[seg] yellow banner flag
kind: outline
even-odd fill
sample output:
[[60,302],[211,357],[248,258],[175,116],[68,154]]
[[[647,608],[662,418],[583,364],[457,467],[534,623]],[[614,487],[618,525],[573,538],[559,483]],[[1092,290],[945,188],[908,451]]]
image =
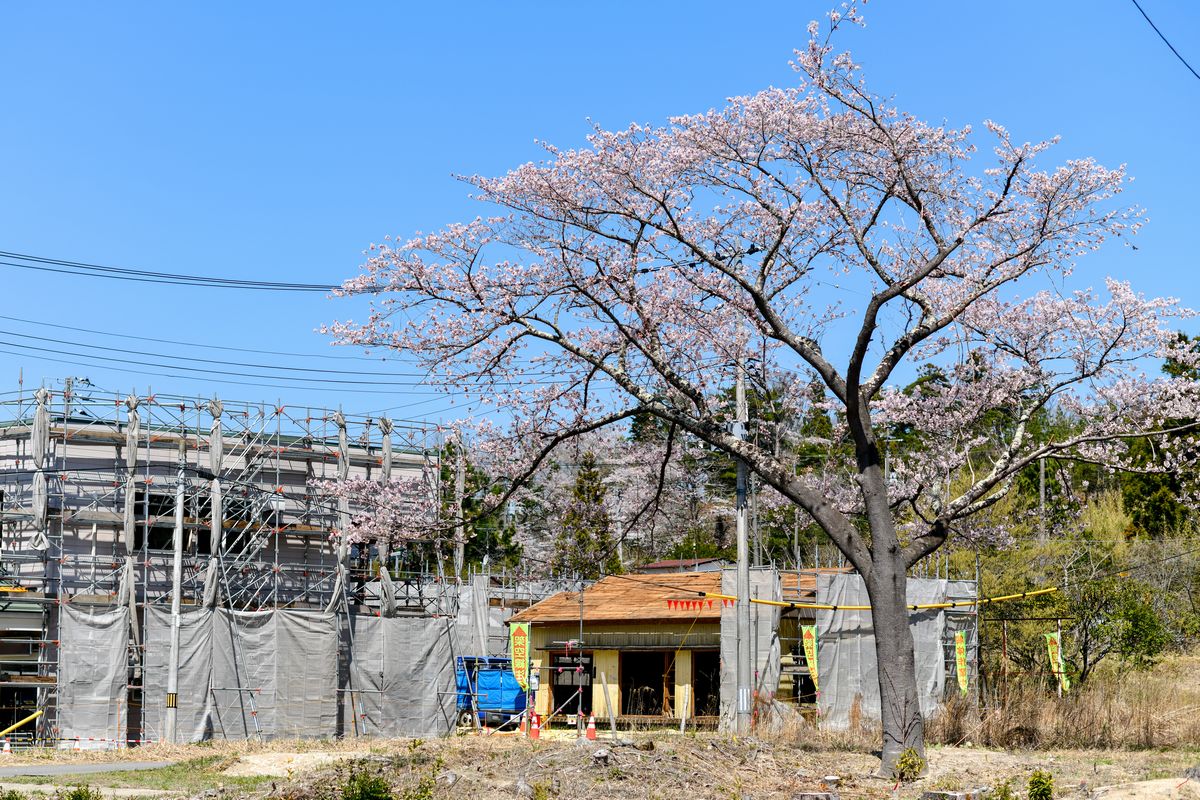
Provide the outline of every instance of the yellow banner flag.
[[819,692],[817,646],[817,641],[816,626],[806,625],[801,628],[803,646],[805,657],[814,686],[814,690]]
[[530,628],[529,623],[512,623],[510,627],[510,655],[512,662],[512,673],[523,690],[528,690],[529,676],[529,642]]
[[955,634],[955,647],[956,667],[958,682],[962,696],[966,696],[968,692],[969,679],[968,675],[967,652],[965,631],[957,631]]
[[1049,661],[1052,671],[1058,679],[1063,692],[1069,691],[1070,681],[1066,674],[1062,652],[1060,633],[1044,633],[1047,643]]

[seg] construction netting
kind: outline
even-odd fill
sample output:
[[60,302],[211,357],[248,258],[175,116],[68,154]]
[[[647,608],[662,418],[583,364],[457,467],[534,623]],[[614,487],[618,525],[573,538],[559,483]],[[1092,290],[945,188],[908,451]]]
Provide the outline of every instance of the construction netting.
[[[780,607],[752,602],[750,609],[750,633],[752,674],[751,678],[752,696],[746,700],[752,708],[765,708],[771,704],[778,689],[781,663],[781,649],[779,635]],[[737,634],[736,607],[724,605],[721,612],[720,631],[720,728],[725,731],[732,725],[737,711]],[[780,600],[783,595],[778,572],[773,569],[752,569],[750,573],[750,596],[755,599]],[[721,593],[727,595],[736,596],[736,569],[723,569],[721,577]]]
[[519,589],[508,597],[508,603],[495,603],[490,578],[485,575],[474,575],[470,582],[457,589],[457,612],[454,624],[454,642],[456,654],[507,656],[509,635],[507,620],[521,609],[563,590],[578,590],[578,585],[565,585],[560,581],[528,581],[521,584]]
[[[957,677],[957,666],[955,636],[961,632],[965,648],[966,693],[972,693],[978,686],[978,646],[979,620],[974,606],[967,606],[961,609],[948,609],[944,611],[943,652],[943,662],[946,666],[946,693],[950,694],[961,689]],[[977,599],[978,591],[976,581],[946,580],[945,600],[952,602]]]
[[405,617],[377,617],[360,615],[353,618],[353,638],[350,650],[350,681],[346,692],[351,718],[347,733],[390,736],[442,736],[453,730],[456,705],[453,650],[451,643],[451,622],[449,618]]
[[126,739],[128,682],[129,612],[127,606],[92,606],[65,604],[61,607],[57,708],[58,735],[66,745],[77,745],[86,749],[106,749],[116,747]]
[[[839,609],[817,611],[819,699],[821,725],[832,728],[846,728],[859,721],[880,720],[880,699],[874,630],[870,610]],[[910,612],[909,621],[914,643],[916,674],[920,706],[924,716],[931,716],[943,700],[948,674],[946,640],[953,642],[953,630],[973,628],[973,624],[960,615],[952,616],[948,635],[948,614],[943,609],[924,609]],[[816,602],[821,605],[850,606],[870,605],[863,578],[853,574],[819,574],[817,578]],[[975,595],[974,582],[909,578],[907,584],[907,603],[917,605],[971,599]],[[974,664],[974,639],[972,635],[968,663]]]
[[337,731],[338,678],[337,657],[339,635],[337,617],[332,613],[289,611],[236,612],[220,609],[213,616],[213,666],[210,683],[214,707],[214,736],[220,738],[328,736]]
[[505,622],[515,611],[490,605],[487,576],[474,576],[470,583],[460,588],[458,596],[458,613],[455,619],[457,652],[501,657],[507,653],[508,634]]
[[[446,619],[353,615],[349,635],[342,631],[345,614],[287,610],[254,612],[191,609],[180,615],[177,739],[195,742],[213,738],[245,739],[250,738],[323,737],[360,734],[437,735],[448,733],[453,724],[453,663]],[[145,683],[143,721],[146,738],[156,741],[166,739],[166,690],[169,665],[171,614],[163,608],[147,608]]]
[[[213,734],[212,702],[209,686],[212,670],[212,611],[205,609],[187,609],[180,616],[177,724],[178,742],[196,742],[210,739]],[[165,727],[165,703],[170,647],[170,612],[166,609],[151,606],[146,609],[145,633],[146,651],[143,673],[145,677],[143,716],[145,738],[160,740]]]

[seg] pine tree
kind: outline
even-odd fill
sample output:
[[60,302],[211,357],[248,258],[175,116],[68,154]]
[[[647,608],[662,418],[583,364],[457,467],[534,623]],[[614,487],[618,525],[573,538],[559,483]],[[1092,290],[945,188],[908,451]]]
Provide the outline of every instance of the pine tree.
[[619,574],[623,569],[610,531],[611,523],[605,503],[607,488],[603,485],[594,453],[587,452],[582,457],[571,493],[571,499],[561,517],[561,529],[556,538],[554,560],[555,568],[562,573],[573,574],[585,579],[597,579],[606,574]]

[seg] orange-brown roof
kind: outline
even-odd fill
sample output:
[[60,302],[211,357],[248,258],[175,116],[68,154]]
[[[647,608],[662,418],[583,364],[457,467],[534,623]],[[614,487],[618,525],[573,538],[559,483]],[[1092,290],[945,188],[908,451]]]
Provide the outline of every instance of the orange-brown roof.
[[644,565],[638,569],[645,570],[654,569],[675,568],[690,567],[722,561],[724,560],[720,557],[710,557],[706,558],[695,558],[662,560]]
[[[583,591],[583,618],[585,622],[694,622],[719,622],[722,604],[720,600],[701,600],[700,592],[720,593],[720,571],[646,575],[608,576]],[[511,622],[557,623],[578,622],[580,618],[579,592],[561,592],[522,611],[512,617]],[[676,600],[698,602],[698,608],[667,602]]]

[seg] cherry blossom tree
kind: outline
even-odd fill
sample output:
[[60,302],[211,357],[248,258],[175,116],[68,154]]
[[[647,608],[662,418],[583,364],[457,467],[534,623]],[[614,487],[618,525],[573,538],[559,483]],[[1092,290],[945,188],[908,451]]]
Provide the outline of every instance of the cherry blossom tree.
[[444,536],[452,537],[456,529],[452,526],[446,526],[439,518],[437,500],[427,480],[420,478],[393,478],[388,483],[355,476],[342,482],[334,480],[313,480],[311,486],[334,500],[341,499],[348,501],[349,516],[346,530],[337,530],[336,535],[344,537],[351,544],[367,544],[382,542],[394,545],[426,541],[441,530]]
[[[1147,375],[1155,358],[1196,358],[1177,349],[1174,328],[1191,315],[1174,301],[1146,299],[1121,282],[1107,281],[1102,291],[1068,289],[1077,257],[1138,230],[1140,215],[1116,204],[1126,175],[1083,158],[1051,163],[1052,142],[1023,143],[989,120],[980,132],[924,123],[868,89],[857,63],[831,45],[834,31],[860,19],[852,7],[810,26],[810,42],[794,58],[800,85],[731,99],[725,107],[652,126],[593,131],[585,147],[566,151],[546,145],[546,158],[496,178],[466,177],[493,214],[411,239],[373,246],[362,274],[344,284],[345,293],[378,295],[368,320],[333,324],[328,330],[343,343],[398,350],[422,365],[438,384],[473,393],[492,407],[474,434],[492,469],[517,486],[574,438],[647,414],[661,420],[666,446],[686,434],[745,462],[762,484],[808,514],[863,576],[872,604],[882,705],[884,772],[907,747],[923,753],[923,731],[906,603],[906,573],[1002,496],[1020,470],[1047,456],[1121,466],[1131,436],[1164,436],[1198,414],[1194,381]],[[749,364],[773,386],[792,386],[801,407],[817,380],[838,438],[852,444],[834,468],[800,472],[773,448],[735,436],[724,399],[740,365]],[[881,434],[902,425],[918,447],[884,475]],[[1049,410],[1073,416],[1080,424],[1050,441],[1030,436],[1031,421]],[[940,377],[917,392],[900,392],[923,364],[936,364]],[[980,422],[1002,408],[1007,422],[997,429]]]

